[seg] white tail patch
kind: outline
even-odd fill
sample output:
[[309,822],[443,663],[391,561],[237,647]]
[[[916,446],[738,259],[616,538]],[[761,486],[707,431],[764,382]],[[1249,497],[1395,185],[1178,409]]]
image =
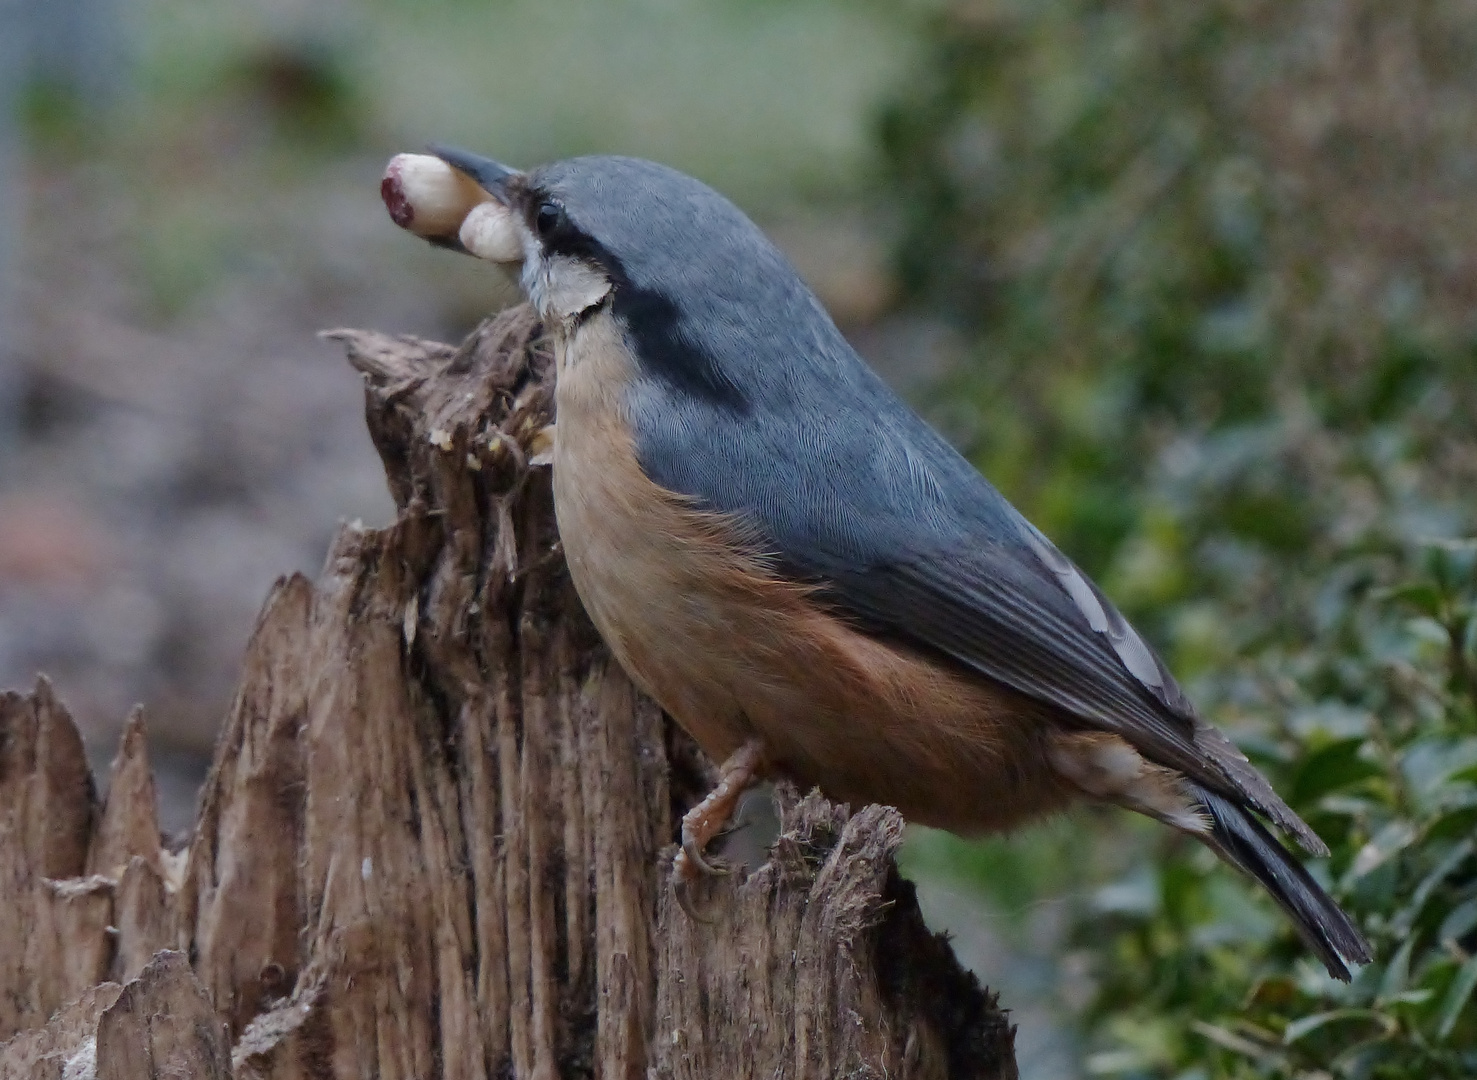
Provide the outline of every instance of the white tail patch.
[[1183,792],[1179,775],[1172,770],[1148,762],[1129,744],[1117,736],[1092,733],[1064,734],[1053,741],[1049,754],[1051,764],[1057,773],[1090,797],[1123,806],[1190,833],[1205,833],[1211,824]]

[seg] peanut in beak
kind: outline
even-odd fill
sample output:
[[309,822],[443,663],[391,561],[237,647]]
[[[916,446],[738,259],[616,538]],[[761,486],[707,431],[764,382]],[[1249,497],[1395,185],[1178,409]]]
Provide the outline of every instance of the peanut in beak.
[[515,263],[523,260],[522,235],[511,211],[500,203],[489,201],[477,205],[467,214],[460,227],[459,238],[464,248],[477,257],[500,263]]
[[381,184],[382,198],[393,221],[402,228],[427,239],[448,239],[456,235],[463,221],[471,210],[480,204],[491,201],[491,196],[472,180],[440,159],[430,155],[400,154],[390,160]]
[[400,154],[390,160],[381,184],[381,196],[394,223],[425,239],[448,241],[455,237],[466,251],[474,256],[498,263],[519,263],[523,258],[521,234],[510,210],[494,199],[472,179],[434,155]]

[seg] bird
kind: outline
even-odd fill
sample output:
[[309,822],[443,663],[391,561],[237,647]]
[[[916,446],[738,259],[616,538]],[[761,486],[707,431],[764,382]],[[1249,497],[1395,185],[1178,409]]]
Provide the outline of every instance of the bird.
[[843,802],[892,804],[907,820],[968,836],[1003,832],[1084,801],[1124,806],[1191,836],[1268,892],[1331,975],[1344,981],[1372,955],[1358,928],[1268,825],[1317,858],[1329,850],[1231,741],[1201,716],[1164,663],[1100,588],[868,367],[782,253],[736,205],[704,183],[662,164],[624,156],[581,156],[522,171],[456,148],[392,158],[380,190],[394,221],[427,240],[507,266],[542,320],[556,352],[552,483],[557,524],[573,585],[596,628],[626,673],[720,764],[716,789],[684,817],[673,873],[680,885],[714,869],[703,849],[725,826],[744,790],[762,779],[784,777]]

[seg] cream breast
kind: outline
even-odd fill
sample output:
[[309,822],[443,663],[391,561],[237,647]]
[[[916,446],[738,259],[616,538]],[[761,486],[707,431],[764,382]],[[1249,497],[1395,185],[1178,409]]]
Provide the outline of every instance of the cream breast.
[[630,675],[669,712],[678,717],[711,756],[722,758],[747,737],[731,687],[740,676],[731,645],[736,634],[749,631],[723,594],[737,587],[742,593],[756,587],[723,535],[721,520],[698,511],[648,479],[638,463],[634,440],[625,422],[622,401],[636,371],[609,309],[591,315],[556,341],[557,370],[554,487],[556,514],[571,576],[592,621]]

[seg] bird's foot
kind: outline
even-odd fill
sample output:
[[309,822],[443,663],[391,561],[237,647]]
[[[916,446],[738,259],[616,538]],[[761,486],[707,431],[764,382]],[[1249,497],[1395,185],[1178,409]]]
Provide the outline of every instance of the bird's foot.
[[720,876],[730,872],[726,867],[713,864],[704,854],[705,846],[726,827],[742,796],[758,779],[763,756],[763,743],[756,739],[748,741],[721,765],[719,781],[713,790],[683,817],[681,835],[681,849],[674,858],[672,878],[677,901],[688,916],[702,922],[712,921],[697,915],[691,904],[689,890],[703,876]]

